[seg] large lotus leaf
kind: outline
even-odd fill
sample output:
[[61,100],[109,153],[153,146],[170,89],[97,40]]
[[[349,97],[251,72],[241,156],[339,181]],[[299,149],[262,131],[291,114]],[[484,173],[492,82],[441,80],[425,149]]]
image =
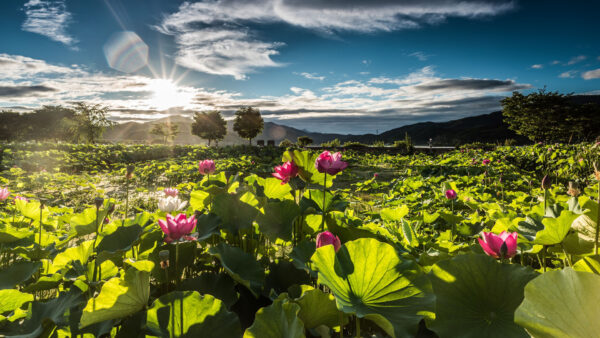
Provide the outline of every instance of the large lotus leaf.
[[533,280],[525,288],[525,296],[522,303],[515,312],[515,322],[525,328],[529,334],[535,337],[564,337],[579,338],[597,337],[600,330],[600,289],[600,276],[592,273],[576,271],[570,268],[562,270],[547,272]]
[[6,289],[4,290],[0,290],[0,315],[6,312],[13,311],[21,307],[25,303],[33,301],[33,295],[27,293],[23,293],[17,290],[11,289]]
[[394,208],[384,208],[380,210],[380,214],[382,219],[386,222],[399,222],[409,213],[409,209],[406,205],[402,205],[402,206]]
[[[314,165],[319,154],[306,151],[294,150],[292,151],[288,151],[282,155],[282,162],[293,161],[298,168],[298,172],[299,176],[303,181],[314,184],[323,185],[325,178],[325,174],[319,172]],[[326,177],[326,187],[331,187],[333,183],[333,178],[336,176],[328,175]]]
[[211,213],[206,213],[208,214],[203,214],[196,218],[197,220],[197,224],[195,228],[195,232],[199,234],[197,240],[200,241],[207,239],[215,235],[221,234],[218,227],[221,221],[219,217],[215,214]]
[[270,199],[294,199],[291,193],[292,187],[288,184],[281,184],[281,181],[279,179],[272,177],[264,179],[263,181],[258,181],[260,185],[262,185],[264,192],[265,196]]
[[301,206],[303,211],[308,207],[312,207],[317,210],[328,212],[335,211],[344,211],[349,203],[345,200],[339,195],[333,195],[331,192],[327,191],[325,193],[321,190],[316,189],[312,189],[305,192],[301,201]]
[[309,273],[303,269],[296,268],[292,262],[285,260],[278,260],[269,264],[269,273],[266,278],[264,290],[274,289],[277,294],[287,291],[290,286],[295,285],[299,285],[311,283],[311,281]]
[[418,324],[426,313],[433,311],[433,303],[434,299],[429,281],[414,261],[401,259],[391,245],[368,238],[364,238],[344,243],[337,254],[331,244],[317,249],[312,257],[313,265],[318,271],[318,282],[329,287],[336,298],[337,306],[341,311],[374,321],[392,337],[410,337],[416,334]]
[[257,297],[262,287],[265,277],[263,268],[258,261],[255,260],[253,256],[236,247],[232,247],[222,243],[210,248],[209,251],[210,254],[218,257],[226,271],[235,281],[245,286]]
[[92,253],[93,240],[89,240],[82,243],[74,247],[69,248],[57,254],[53,260],[53,266],[58,269],[66,266],[70,263],[74,261],[79,261],[81,264],[85,264],[88,260]]
[[98,296],[88,300],[87,304],[83,311],[80,326],[81,328],[107,320],[121,318],[131,315],[144,308],[147,304],[150,292],[150,271],[141,271],[131,267],[125,273],[123,278],[116,277],[111,279],[104,284]]
[[201,294],[209,294],[223,301],[229,309],[237,300],[237,294],[235,290],[235,284],[233,279],[229,275],[222,273],[205,272],[196,277],[184,279],[180,284],[178,289],[185,291],[197,291]]
[[520,222],[518,228],[519,233],[529,240],[541,245],[552,245],[561,243],[568,233],[573,222],[579,215],[567,210],[563,210],[558,217],[543,217],[536,214],[527,216],[525,221]]
[[[92,207],[84,210],[83,212],[73,215],[70,220],[72,230],[70,236],[84,236],[95,232],[98,225],[96,218],[96,208]],[[98,212],[98,219],[100,222],[106,218],[109,212],[109,211],[105,202],[105,208],[100,209]]]
[[573,265],[573,269],[577,271],[581,271],[594,273],[600,275],[600,255],[591,255],[593,256],[588,256],[583,258],[578,261]]
[[[340,326],[340,312],[337,308],[335,298],[332,294],[328,294],[318,289],[315,289],[307,285],[302,285],[302,295],[293,301],[300,305],[300,311],[298,315],[307,329],[315,328],[321,325],[325,325],[329,327]],[[344,316],[344,324],[347,323],[347,316]]]
[[162,296],[156,300],[147,312],[147,326],[152,333],[160,337],[213,337],[217,338],[226,337],[240,337],[242,332],[238,316],[228,311],[222,302],[210,295],[201,295],[197,292],[191,291],[175,291]]
[[12,289],[17,285],[27,280],[42,267],[42,263],[38,261],[39,262],[23,261],[18,261],[0,270],[0,289]]
[[126,251],[130,249],[134,243],[138,240],[143,230],[139,225],[135,224],[130,226],[121,226],[117,228],[114,232],[103,237],[97,247],[97,252],[105,251],[109,253],[113,253]]
[[58,288],[62,281],[63,275],[59,273],[56,273],[51,275],[39,277],[35,282],[28,285],[21,290],[31,293],[36,291],[47,290]]
[[[38,201],[33,201],[15,200],[15,206],[19,211],[19,213],[28,218],[35,221],[39,226],[40,215],[40,211],[41,203]],[[50,213],[47,207],[42,210],[42,222],[46,221]]]
[[4,244],[5,243],[11,243],[26,238],[34,233],[27,228],[16,228],[7,224],[5,225],[0,225],[0,243]]
[[77,287],[73,287],[67,292],[63,292],[56,298],[46,302],[34,301],[31,306],[31,316],[22,323],[17,321],[11,324],[6,331],[0,330],[0,336],[26,338],[32,338],[44,336],[49,336],[56,326],[66,325],[68,322],[68,314],[70,309],[86,301],[81,292]]
[[190,193],[190,204],[194,210],[203,210],[209,204],[210,200],[210,193],[205,191],[199,190],[195,190]]
[[298,245],[293,248],[291,254],[290,252],[290,257],[295,267],[299,269],[303,269],[308,272],[313,273],[308,264],[310,260],[316,249],[316,245],[314,241],[302,240]]
[[537,276],[531,268],[512,264],[503,264],[486,255],[467,254],[457,256],[451,259],[438,262],[433,267],[430,273],[434,291],[436,296],[436,319],[429,328],[437,333],[441,337],[527,337],[526,332],[513,322],[514,312],[523,299],[523,289],[528,282]]
[[304,338],[304,324],[298,316],[300,310],[300,306],[285,299],[277,299],[270,306],[259,309],[256,314],[254,323],[244,333],[243,338],[279,338],[283,337],[290,338]]
[[233,233],[237,234],[239,229],[246,229],[251,227],[254,220],[258,213],[258,209],[250,204],[243,201],[238,196],[230,194],[221,194],[214,197],[212,208],[212,212],[219,216],[222,222],[222,228],[223,228]]
[[284,200],[286,201],[268,202],[264,207],[264,212],[259,213],[256,219],[260,230],[267,238],[274,242],[278,239],[282,239],[289,242],[292,238],[292,230],[294,221],[300,213],[298,205],[293,200]]

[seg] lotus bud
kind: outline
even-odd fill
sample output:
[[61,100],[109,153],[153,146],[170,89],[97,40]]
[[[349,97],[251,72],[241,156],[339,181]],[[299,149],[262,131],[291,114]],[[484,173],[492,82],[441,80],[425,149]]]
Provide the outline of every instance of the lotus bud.
[[550,189],[551,185],[551,181],[549,176],[547,175],[545,175],[542,180],[541,183],[541,188],[545,190]]
[[579,190],[579,185],[577,182],[571,181],[569,183],[567,194],[573,197],[576,197],[580,195],[581,193],[580,188]]
[[161,250],[159,253],[160,264],[162,269],[165,269],[169,267],[169,258],[170,254],[169,250]]
[[95,205],[98,209],[103,205],[104,199],[101,197],[96,197],[94,200]]

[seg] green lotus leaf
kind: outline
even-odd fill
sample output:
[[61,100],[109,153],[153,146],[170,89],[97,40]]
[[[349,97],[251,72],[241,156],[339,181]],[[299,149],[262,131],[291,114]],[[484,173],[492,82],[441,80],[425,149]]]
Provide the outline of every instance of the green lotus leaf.
[[279,338],[283,337],[290,338],[304,338],[304,324],[298,316],[300,310],[300,306],[285,299],[277,299],[270,306],[259,309],[256,314],[254,322],[244,333],[243,338]]
[[239,229],[246,229],[251,227],[254,220],[259,212],[257,208],[241,200],[238,196],[230,194],[220,194],[216,196],[215,195],[212,207],[212,212],[219,216],[222,222],[222,228],[223,228],[233,233],[237,234]]
[[33,233],[32,231],[26,228],[16,228],[7,224],[5,225],[0,225],[0,243],[11,243],[23,239],[32,235]]
[[82,243],[74,247],[69,248],[57,254],[53,260],[53,266],[58,269],[66,266],[70,263],[74,261],[78,261],[82,264],[85,264],[88,260],[92,253],[93,240],[82,242]]
[[246,286],[257,298],[265,279],[264,270],[260,263],[255,260],[253,256],[236,247],[232,247],[223,243],[219,243],[218,245],[210,248],[209,253],[219,258],[223,267],[232,278],[239,283]]
[[527,337],[526,332],[513,322],[514,312],[523,299],[523,289],[528,282],[537,276],[531,268],[512,264],[503,264],[486,255],[466,254],[436,263],[430,272],[431,280],[436,297],[436,317],[432,324],[427,326],[441,337]]
[[364,238],[344,243],[337,253],[331,244],[317,249],[312,257],[313,265],[318,271],[318,282],[330,288],[336,299],[338,309],[348,314],[353,314],[360,318],[366,318],[375,322],[392,337],[411,337],[416,334],[418,324],[424,316],[433,311],[433,303],[434,299],[429,281],[414,261],[401,259],[391,245],[368,238]]
[[[314,165],[319,154],[306,151],[295,150],[291,151],[288,151],[282,155],[282,162],[293,161],[298,168],[298,175],[305,182],[314,184],[323,185],[325,178],[325,174],[319,172]],[[336,176],[328,175],[326,177],[326,186],[331,187],[333,183],[333,178]]]
[[409,212],[408,206],[404,205],[402,205],[402,206],[394,208],[384,208],[380,210],[380,214],[383,221],[388,222],[400,222]]
[[155,335],[162,337],[213,337],[217,338],[226,337],[240,337],[242,333],[240,323],[237,315],[228,311],[222,301],[210,295],[201,295],[197,292],[191,291],[175,291],[162,296],[154,301],[147,313],[147,328]]
[[[340,195],[335,195],[328,191],[327,190],[324,194],[322,190],[314,189],[310,189],[304,193],[302,203],[301,202],[303,210],[308,207],[312,207],[323,212],[340,211],[344,211],[349,203],[343,199]],[[322,204],[325,202],[325,205]]]
[[576,271],[570,268],[562,270],[547,272],[531,281],[525,288],[525,295],[522,303],[515,312],[515,322],[525,328],[532,337],[567,337],[578,338],[597,337],[600,330],[600,305],[600,276],[592,273]]
[[[301,285],[302,292],[300,297],[294,300],[301,307],[298,315],[307,329],[315,328],[321,325],[325,325],[329,327],[340,326],[340,312],[337,308],[335,298],[332,294],[328,294],[318,289],[315,289],[307,285]],[[344,326],[348,321],[347,316],[344,316]]]
[[182,281],[178,289],[184,291],[196,291],[202,294],[209,294],[221,300],[229,308],[237,301],[238,297],[235,288],[235,282],[230,276],[224,273],[203,272],[199,276],[191,278],[187,278]]
[[581,271],[594,273],[600,275],[600,255],[594,255],[592,256],[588,256],[583,258],[578,261],[573,265],[573,269],[577,271]]
[[140,271],[132,267],[125,271],[125,276],[121,278],[117,277],[108,280],[102,287],[98,296],[89,300],[83,311],[80,324],[81,328],[107,320],[121,318],[135,313],[144,308],[147,304],[150,292],[150,272],[146,271]]
[[299,269],[303,269],[308,272],[312,272],[308,265],[309,262],[316,249],[316,245],[314,241],[302,240],[298,245],[293,248],[291,254],[290,252],[290,257],[295,267]]
[[2,300],[0,303],[0,314],[8,312],[13,311],[21,307],[24,304],[33,301],[33,295],[26,293],[21,292],[17,290],[11,289],[7,289],[3,290],[0,290],[0,299]]
[[219,225],[221,221],[219,217],[215,214],[211,213],[206,213],[208,214],[203,214],[197,217],[197,224],[195,228],[195,232],[198,233],[197,241],[202,241],[211,237],[214,235],[219,235],[220,233],[219,229]]
[[267,198],[272,199],[293,199],[293,196],[291,195],[292,187],[288,184],[281,184],[280,180],[274,177],[270,177],[263,180],[263,182],[259,181],[259,184],[263,186],[264,194]]
[[210,193],[205,191],[199,190],[195,190],[191,192],[190,197],[190,204],[194,210],[203,210],[210,202]]
[[536,244],[545,245],[554,245],[562,242],[568,233],[573,222],[579,215],[567,210],[561,210],[559,217],[544,217],[537,214],[534,214],[527,216],[525,221],[519,222],[518,229],[519,233],[529,240]]
[[4,268],[0,269],[0,290],[5,289],[12,289],[17,285],[26,281],[27,280],[42,267],[42,263],[38,261],[39,262],[22,261],[18,261]]
[[268,202],[264,207],[264,212],[259,213],[256,221],[258,224],[260,231],[270,240],[274,242],[278,239],[282,239],[289,242],[292,238],[292,230],[294,221],[300,213],[298,205],[293,200],[284,200],[286,201]]
[[130,226],[122,226],[118,227],[115,231],[108,235],[104,236],[97,246],[97,252],[105,251],[111,253],[123,252],[131,249],[132,245],[138,240],[143,230],[139,225],[135,224]]
[[273,289],[278,294],[285,292],[293,285],[298,285],[311,283],[311,281],[309,273],[303,269],[299,269],[290,261],[280,259],[269,264],[269,273],[266,277],[264,289],[267,291]]

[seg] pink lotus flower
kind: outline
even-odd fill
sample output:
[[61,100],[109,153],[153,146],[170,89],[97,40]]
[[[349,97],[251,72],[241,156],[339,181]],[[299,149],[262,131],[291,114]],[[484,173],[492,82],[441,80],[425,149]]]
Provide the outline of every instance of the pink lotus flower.
[[25,197],[17,195],[14,198],[15,202],[17,200],[21,200],[25,202],[26,202],[30,201]]
[[165,188],[163,191],[165,195],[166,196],[177,197],[178,193],[178,189],[174,188]]
[[281,185],[288,183],[290,179],[296,177],[298,174],[298,168],[295,164],[294,162],[288,161],[281,165],[274,168],[275,172],[271,174],[276,178],[281,180]]
[[215,164],[213,160],[204,160],[199,162],[199,170],[200,174],[204,175],[208,175],[212,174],[215,170]]
[[340,152],[332,154],[328,151],[323,151],[318,157],[315,162],[315,168],[321,173],[326,173],[330,175],[335,175],[345,169],[348,165],[348,163],[341,160],[342,156]]
[[374,173],[374,178],[378,178],[379,174],[378,173]]
[[516,254],[517,246],[517,233],[515,232],[509,233],[504,231],[498,235],[490,232],[483,232],[482,235],[483,239],[478,238],[479,243],[486,254],[495,258],[512,258]]
[[0,190],[0,201],[4,201],[5,200],[9,197],[10,193],[10,192],[7,188],[3,188],[1,189]]
[[483,165],[488,165],[491,161],[488,159],[484,159],[482,162]]
[[452,200],[457,198],[457,192],[452,189],[450,189],[445,192],[445,197],[448,199]]
[[341,243],[339,237],[334,235],[330,232],[329,231],[325,231],[320,233],[319,233],[316,238],[316,248],[319,248],[326,245],[333,245],[336,252],[340,249],[341,245]]
[[187,219],[185,214],[182,213],[175,217],[174,217],[169,214],[166,215],[166,220],[162,220],[162,219],[158,221],[159,225],[166,236],[165,242],[170,243],[173,241],[177,241],[183,238],[187,240],[192,240],[196,238],[190,236],[186,236],[193,230],[196,225],[196,220],[194,215],[188,218]]

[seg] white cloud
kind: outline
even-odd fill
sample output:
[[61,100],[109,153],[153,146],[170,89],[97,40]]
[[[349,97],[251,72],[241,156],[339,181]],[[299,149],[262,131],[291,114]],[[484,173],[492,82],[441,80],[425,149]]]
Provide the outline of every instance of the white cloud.
[[543,67],[543,65],[541,64],[535,64],[530,67],[533,69],[542,69]]
[[578,71],[572,70],[564,72],[559,75],[559,78],[574,78],[576,76],[577,72]]
[[595,79],[600,79],[600,68],[593,70],[584,72],[583,74],[582,72],[582,78],[586,80]]
[[77,41],[65,31],[72,18],[72,14],[66,10],[65,0],[29,0],[23,7],[26,15],[26,19],[22,25],[22,30],[39,34],[72,47]]
[[323,76],[318,75],[320,74],[314,73],[310,73],[306,72],[298,73],[294,72],[295,75],[298,75],[308,79],[315,80],[323,81],[327,77]]
[[587,56],[583,55],[579,55],[579,56],[574,57],[570,59],[567,63],[567,65],[572,65],[578,63],[587,59]]
[[[346,31],[363,32],[393,31],[402,29],[417,28],[423,25],[438,23],[449,17],[459,17],[474,18],[496,15],[510,10],[514,7],[513,1],[505,0],[433,0],[425,2],[414,0],[400,2],[387,0],[376,0],[366,1],[358,0],[336,1],[296,0],[217,0],[191,3],[184,2],[175,13],[165,16],[156,29],[162,33],[174,36],[178,49],[175,59],[177,63],[188,68],[212,74],[232,76],[237,79],[245,79],[246,75],[260,68],[281,66],[283,64],[271,58],[283,44],[278,42],[267,42],[248,28],[248,24],[283,23],[329,34]],[[363,63],[367,64],[371,62],[364,59]]]
[[414,57],[421,61],[426,61],[429,57],[430,56],[424,53],[425,52],[418,51],[410,54],[408,55]]

